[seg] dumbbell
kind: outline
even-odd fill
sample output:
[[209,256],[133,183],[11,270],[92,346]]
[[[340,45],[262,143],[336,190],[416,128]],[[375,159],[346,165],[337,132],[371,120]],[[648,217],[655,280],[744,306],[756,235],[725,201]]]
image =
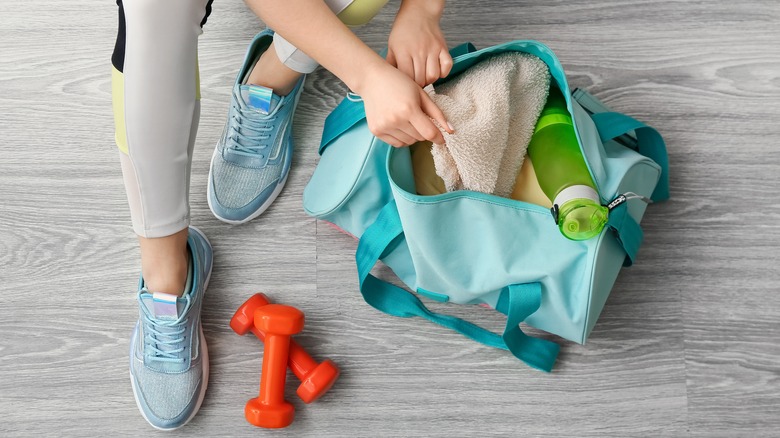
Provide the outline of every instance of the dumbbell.
[[[331,360],[327,359],[321,363],[317,363],[297,342],[291,339],[288,365],[295,375],[301,382],[297,390],[298,396],[307,404],[319,398],[330,389],[339,376],[340,370]],[[255,310],[270,304],[269,298],[261,293],[256,293],[238,308],[230,322],[231,328],[238,334],[242,336],[251,331],[262,341],[266,336],[255,327],[254,320]]]
[[302,312],[294,307],[275,304],[269,304],[256,310],[254,318],[256,328],[266,334],[265,340],[259,396],[248,401],[245,407],[245,416],[248,422],[256,426],[267,428],[282,428],[291,424],[294,418],[294,406],[284,399],[284,393],[290,342],[290,337],[303,329],[304,321],[304,316]]

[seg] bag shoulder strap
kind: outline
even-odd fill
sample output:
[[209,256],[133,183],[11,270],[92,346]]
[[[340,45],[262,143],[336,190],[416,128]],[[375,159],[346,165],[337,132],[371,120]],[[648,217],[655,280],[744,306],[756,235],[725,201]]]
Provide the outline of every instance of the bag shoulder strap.
[[643,239],[643,232],[641,227],[633,217],[628,212],[627,204],[623,203],[610,211],[607,225],[616,233],[618,240],[627,255],[622,266],[628,267],[632,265],[636,259],[640,245]]
[[624,114],[615,112],[600,100],[583,89],[578,88],[572,91],[572,95],[591,117],[599,133],[602,142],[613,140],[620,144],[636,150],[641,154],[653,160],[661,167],[662,173],[652,197],[653,201],[663,201],[669,199],[669,168],[668,157],[665,143],[661,135],[654,129]]
[[[613,140],[625,146],[636,150],[641,154],[651,159],[661,167],[661,175],[651,197],[654,202],[663,201],[669,199],[669,179],[668,158],[665,144],[660,134],[654,129],[626,115],[615,112],[594,96],[581,89],[575,89],[571,94],[590,115],[596,127],[602,142]],[[643,237],[643,232],[640,226],[634,218],[628,214],[627,205],[624,203],[611,211],[608,224],[616,233],[621,244],[627,255],[623,266],[629,266],[633,264]]]
[[615,112],[592,113],[591,117],[598,131],[602,142],[611,140],[633,131],[636,135],[638,152],[651,159],[661,167],[661,176],[651,198],[655,203],[669,199],[669,162],[665,143],[658,131],[627,115]]
[[547,340],[527,336],[518,325],[538,309],[541,303],[542,289],[539,283],[520,284],[507,286],[502,294],[508,297],[506,326],[502,336],[454,316],[431,312],[415,295],[401,288],[379,279],[369,273],[372,268],[394,244],[399,239],[404,239],[403,230],[394,199],[382,209],[377,219],[362,235],[356,253],[356,260],[361,292],[365,300],[373,307],[385,313],[403,318],[418,316],[458,332],[476,341],[492,347],[509,350],[513,355],[531,367],[550,373],[555,362],[560,348],[558,344]]

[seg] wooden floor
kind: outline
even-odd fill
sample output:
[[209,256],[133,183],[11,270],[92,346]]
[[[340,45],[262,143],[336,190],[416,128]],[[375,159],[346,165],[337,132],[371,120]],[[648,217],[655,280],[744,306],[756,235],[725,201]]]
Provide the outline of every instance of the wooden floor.
[[[208,210],[205,191],[209,159],[225,119],[230,89],[249,39],[264,26],[238,0],[217,0],[201,41],[202,115],[193,166],[191,206],[194,225],[204,230],[214,245],[216,265],[205,301],[203,320],[211,358],[210,386],[198,417],[171,436],[432,436],[639,436],[768,437],[780,434],[780,153],[780,4],[776,1],[512,1],[450,2],[442,24],[451,46],[469,40],[482,47],[514,39],[539,39],[556,50],[574,86],[584,87],[615,108],[659,128],[669,145],[672,201],[651,207],[643,223],[646,234],[637,265],[622,272],[587,346],[564,342],[560,361],[551,375],[531,370],[503,352],[485,348],[424,321],[394,319],[371,309],[360,297],[353,258],[355,242],[303,213],[300,196],[317,162],[317,147],[324,118],[346,92],[343,85],[325,70],[310,76],[296,117],[294,166],[283,194],[264,215],[244,226],[229,226],[216,220]],[[113,136],[109,61],[116,30],[116,5],[108,0],[0,0],[0,389],[0,436],[135,436],[155,434],[136,409],[128,376],[128,343],[137,312],[134,289],[139,271],[139,255],[132,231]],[[325,398],[309,406],[289,395],[297,409],[295,424],[283,431],[267,432],[251,427],[243,418],[244,403],[257,392],[261,346],[253,339],[234,336],[227,324],[235,308],[256,290],[306,311],[307,329],[297,339],[318,358],[330,357],[344,369],[342,378]],[[397,0],[368,27],[356,31],[376,50],[384,46]],[[497,328],[501,320],[485,309],[450,309]]]

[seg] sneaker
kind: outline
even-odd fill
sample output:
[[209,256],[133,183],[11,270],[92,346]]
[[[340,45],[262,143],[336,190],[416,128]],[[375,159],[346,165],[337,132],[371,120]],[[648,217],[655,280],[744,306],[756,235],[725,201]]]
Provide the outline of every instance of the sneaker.
[[268,208],[281,191],[287,180],[293,152],[292,131],[293,117],[303,86],[305,74],[298,82],[293,90],[286,96],[276,96],[270,88],[245,84],[249,74],[259,58],[268,48],[273,40],[273,31],[266,30],[255,36],[249,47],[242,67],[234,84],[227,123],[213,153],[209,173],[207,194],[208,204],[213,214],[222,221],[233,224],[244,223],[258,216]]
[[199,409],[203,400],[208,382],[209,368],[208,354],[200,316],[203,299],[212,268],[212,248],[205,236],[194,227],[189,227],[188,246],[190,253],[190,265],[185,294],[181,297],[162,293],[154,293],[147,290],[142,277],[140,281],[138,298],[140,317],[135,327],[130,344],[130,374],[135,400],[144,418],[156,429],[171,430],[179,428],[192,419]]

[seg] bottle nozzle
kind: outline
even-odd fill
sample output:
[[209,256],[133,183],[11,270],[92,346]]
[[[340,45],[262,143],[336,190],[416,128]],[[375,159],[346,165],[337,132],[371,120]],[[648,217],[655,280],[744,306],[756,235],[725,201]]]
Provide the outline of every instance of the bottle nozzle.
[[598,195],[594,189],[588,186],[578,185],[566,188],[556,196],[555,203],[558,213],[557,217],[559,229],[564,236],[572,240],[586,240],[596,236],[601,232],[607,223],[609,210],[598,202]]
[[606,225],[608,218],[608,209],[589,199],[573,199],[561,206],[559,212],[559,228],[563,235],[572,240],[586,240],[597,236],[603,229]]

